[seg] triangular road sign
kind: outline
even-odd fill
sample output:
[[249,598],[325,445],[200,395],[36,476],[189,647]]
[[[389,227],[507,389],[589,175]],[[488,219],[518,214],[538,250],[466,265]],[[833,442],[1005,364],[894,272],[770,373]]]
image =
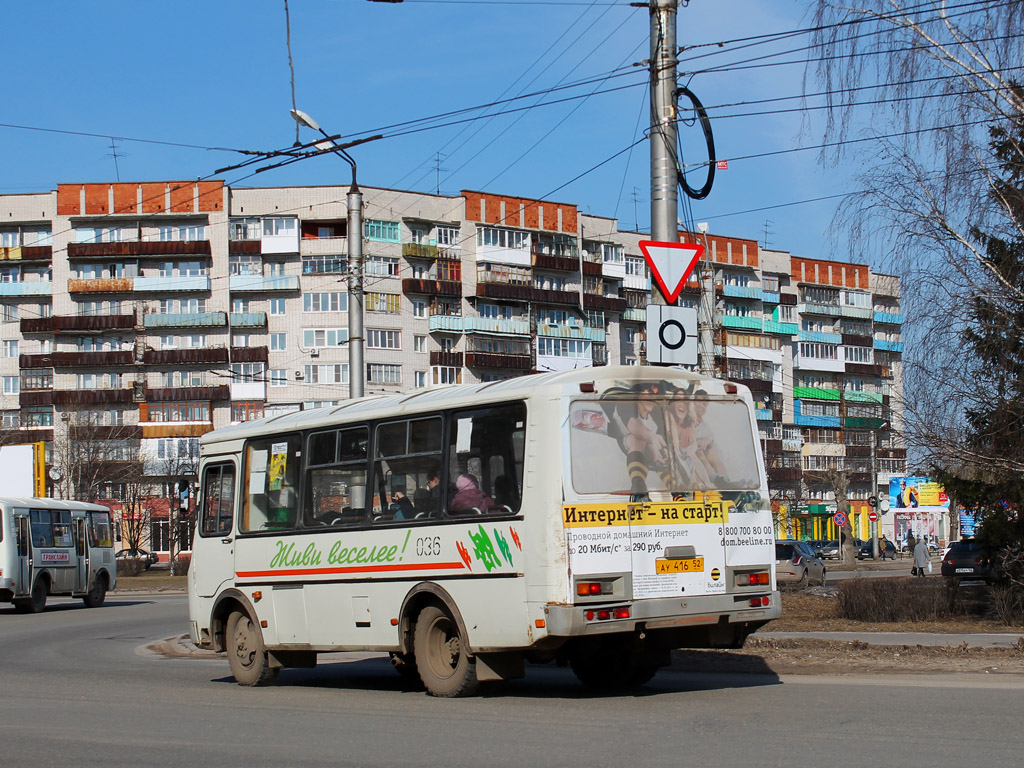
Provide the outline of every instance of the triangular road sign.
[[639,246],[651,271],[652,277],[668,304],[674,304],[684,285],[704,252],[704,246],[695,244],[649,241],[640,241]]

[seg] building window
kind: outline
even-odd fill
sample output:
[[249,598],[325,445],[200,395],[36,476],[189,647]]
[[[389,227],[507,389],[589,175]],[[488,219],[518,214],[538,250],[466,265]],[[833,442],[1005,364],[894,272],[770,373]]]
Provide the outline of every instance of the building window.
[[423,318],[427,317],[427,305],[425,301],[415,300],[412,302],[413,306],[413,315],[417,318]]
[[805,342],[799,343],[799,353],[801,357],[828,360],[834,360],[838,359],[838,345],[832,344]]
[[436,240],[439,247],[458,247],[460,243],[460,230],[455,227],[438,226],[436,229]]
[[761,281],[762,290],[777,293],[780,289],[780,281],[778,275],[773,275],[763,274]]
[[845,360],[848,362],[870,364],[872,361],[873,348],[865,347],[846,346],[845,348]]
[[394,364],[378,364],[372,363],[367,365],[367,383],[374,384],[401,384],[401,366]]
[[462,383],[462,368],[453,366],[435,366],[431,368],[431,377],[433,386],[442,385],[458,384]]
[[22,409],[20,422],[22,426],[29,427],[48,427],[53,426],[53,410],[52,406],[35,406]]
[[325,329],[303,329],[303,346],[309,348],[319,348],[339,346],[348,343],[349,333],[348,328],[327,328]]
[[414,371],[414,387],[418,389],[426,387],[427,377],[426,371]]
[[461,282],[461,262],[456,260],[444,259],[438,259],[436,263],[436,278],[439,280],[444,280],[457,282]]
[[286,300],[283,298],[272,298],[269,303],[271,315],[286,315]]
[[528,250],[530,243],[529,234],[521,231],[479,226],[477,230],[477,245],[516,250]]
[[298,226],[297,219],[292,217],[269,217],[263,219],[263,236],[267,237],[274,236],[293,236],[297,235]]
[[302,270],[303,274],[344,274],[347,270],[347,257],[334,255],[332,256],[304,256],[302,259]]
[[369,219],[364,222],[364,234],[367,239],[374,241],[378,241],[400,243],[400,224],[397,222]]
[[265,380],[265,367],[263,363],[233,363],[231,366],[231,377],[233,381],[244,382],[261,382]]
[[512,320],[514,315],[512,306],[505,306],[490,304],[478,304],[479,317],[489,319],[497,319]]
[[[8,395],[18,395],[20,392],[20,380],[19,376],[3,376],[3,394]],[[30,371],[23,371],[21,376],[26,376]],[[52,372],[51,370],[50,380],[51,384],[50,385],[52,388]]]
[[623,247],[620,245],[614,244],[602,243],[601,246],[602,259],[604,263],[617,264],[622,264],[624,260]]
[[400,303],[401,295],[395,294],[368,292],[365,295],[365,308],[367,312],[375,312],[396,314],[400,312]]
[[538,355],[544,356],[565,357],[579,359],[592,359],[592,349],[590,340],[538,337]]
[[270,349],[273,351],[285,351],[287,348],[286,333],[270,333]]
[[398,258],[378,256],[368,256],[364,262],[364,273],[369,276],[398,276],[399,264]]
[[205,384],[205,371],[169,371],[160,373],[161,386],[166,388],[183,387],[199,387]]
[[229,275],[262,275],[262,270],[261,257],[256,254],[231,254],[229,257]]
[[778,308],[778,314],[779,322],[793,323],[796,319],[796,307],[789,305],[780,305]]
[[264,408],[264,403],[261,401],[242,401],[231,403],[231,422],[243,422],[255,420],[263,418]]
[[303,373],[306,384],[347,384],[349,381],[349,369],[348,364],[319,364],[317,365],[305,365]]
[[4,340],[2,343],[2,353],[4,358],[16,358],[19,354],[19,344],[18,340]]
[[250,218],[232,219],[229,224],[229,238],[234,241],[241,240],[259,240],[261,236],[261,222],[259,218]]
[[287,385],[287,371],[284,369],[271,369],[269,372],[270,386],[275,387],[283,387]]
[[210,404],[206,402],[192,402],[160,402],[143,404],[141,408],[142,422],[191,422],[210,423]]
[[101,390],[120,389],[122,386],[122,374],[118,373],[83,373],[77,375],[77,388],[80,390]]
[[414,335],[414,351],[417,352],[421,352],[421,353],[426,351],[426,337],[422,335]]
[[401,349],[401,332],[397,330],[373,329],[368,329],[366,333],[366,343],[367,349],[379,349],[396,350]]
[[324,292],[320,293],[308,293],[303,295],[303,311],[307,313],[340,312],[347,311],[348,305],[348,294],[339,292]]
[[156,452],[158,460],[189,459],[198,459],[199,453],[199,437],[188,437],[186,438],[159,438],[156,443]]
[[[42,368],[40,369],[23,369],[21,373],[20,388],[27,391],[36,390],[48,390],[53,388],[53,368]],[[18,376],[12,377],[4,377],[4,394],[19,394],[19,387]],[[8,379],[13,379],[13,391],[11,391],[8,383]]]
[[163,225],[159,227],[159,240],[166,242],[170,241],[191,242],[205,240],[205,229],[204,225],[198,224],[188,224],[186,225]]

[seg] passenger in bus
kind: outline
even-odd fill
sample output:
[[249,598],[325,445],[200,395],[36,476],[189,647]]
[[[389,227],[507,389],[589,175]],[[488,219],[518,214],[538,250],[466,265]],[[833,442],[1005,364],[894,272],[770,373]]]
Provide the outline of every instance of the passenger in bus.
[[392,496],[392,502],[390,506],[390,510],[392,514],[392,519],[397,520],[410,520],[415,517],[415,513],[412,502],[401,490],[395,490]]
[[436,467],[428,472],[426,486],[419,486],[413,495],[413,504],[415,508],[416,517],[430,516],[436,514],[439,509],[440,483],[440,471]]
[[476,478],[472,475],[464,473],[459,475],[456,481],[456,492],[450,504],[450,511],[455,514],[476,514],[488,512],[495,505],[491,497],[482,491]]

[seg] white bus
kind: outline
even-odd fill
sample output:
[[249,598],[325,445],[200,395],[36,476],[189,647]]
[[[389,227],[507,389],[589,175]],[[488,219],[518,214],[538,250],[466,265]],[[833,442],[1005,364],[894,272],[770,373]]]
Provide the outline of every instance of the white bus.
[[95,504],[40,498],[20,498],[0,497],[0,601],[12,602],[19,611],[38,613],[44,610],[48,595],[63,595],[82,598],[87,607],[97,607],[103,603],[107,592],[116,586],[116,564],[114,555],[112,518],[109,508]]
[[418,676],[431,695],[471,695],[481,681],[521,676],[525,661],[568,662],[581,682],[593,687],[623,687],[647,682],[675,648],[741,647],[749,633],[781,613],[774,577],[774,543],[771,511],[751,396],[743,386],[666,368],[606,367],[553,373],[369,399],[232,426],[205,435],[201,441],[201,504],[189,576],[190,635],[198,646],[227,652],[232,673],[243,686],[267,683],[285,666],[314,666],[320,651],[389,651],[399,672]]

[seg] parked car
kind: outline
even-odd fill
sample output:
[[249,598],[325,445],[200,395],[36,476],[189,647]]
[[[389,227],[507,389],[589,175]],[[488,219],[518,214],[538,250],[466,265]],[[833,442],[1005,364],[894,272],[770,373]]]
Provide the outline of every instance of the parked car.
[[[879,542],[879,558],[896,559],[898,552],[894,543],[888,539],[883,542]],[[857,559],[860,560],[873,558],[873,539],[869,539],[861,545],[857,552]],[[884,556],[881,548],[884,543]]]
[[813,580],[825,586],[827,575],[827,570],[822,560],[817,557],[806,542],[785,540],[776,542],[776,580],[778,584],[790,583],[802,586]]
[[980,543],[973,539],[963,539],[953,543],[943,558],[941,566],[941,575],[948,580],[957,579],[983,580],[987,583],[992,583],[998,580],[1000,576],[998,564],[985,554]]
[[130,560],[134,559],[142,562],[144,570],[149,570],[151,566],[159,561],[158,555],[140,548],[133,549],[129,548],[118,551],[115,556],[117,560]]

